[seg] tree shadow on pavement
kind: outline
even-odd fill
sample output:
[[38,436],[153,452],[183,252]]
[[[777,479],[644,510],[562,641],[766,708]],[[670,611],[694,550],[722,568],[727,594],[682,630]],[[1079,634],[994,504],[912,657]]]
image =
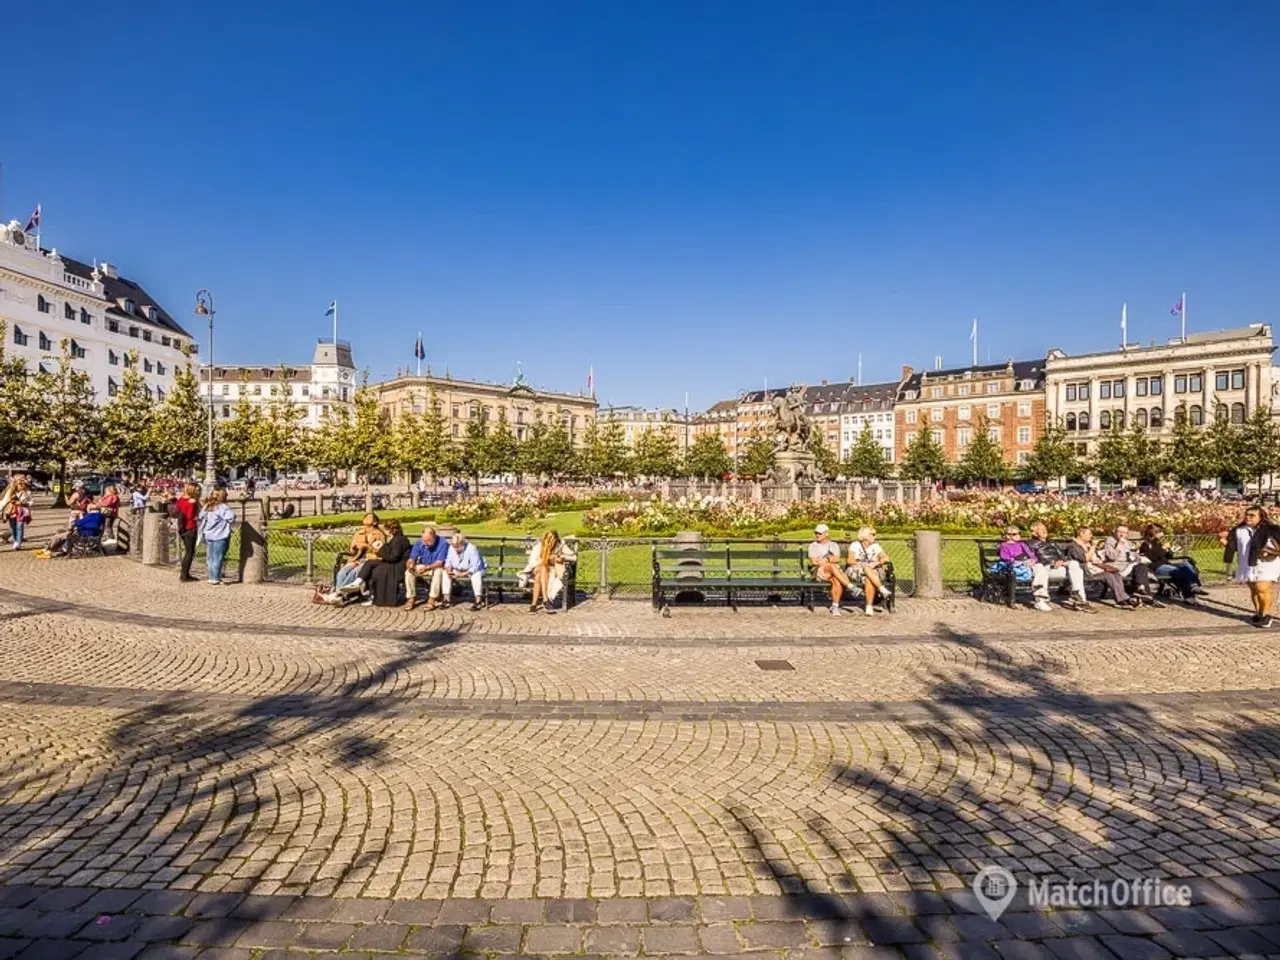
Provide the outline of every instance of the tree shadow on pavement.
[[[903,722],[882,737],[869,762],[832,764],[831,789],[854,795],[854,810],[866,810],[873,822],[830,822],[814,810],[798,811],[810,828],[803,847],[784,848],[768,824],[741,802],[730,810],[795,916],[820,919],[855,942],[860,928],[872,943],[903,943],[899,920],[909,916],[928,935],[939,890],[968,910],[977,904],[967,889],[977,871],[990,863],[1010,868],[1022,880],[1113,880],[1143,877],[1184,878],[1199,890],[1201,878],[1276,870],[1280,861],[1280,727],[1272,717],[1225,716],[1218,701],[1198,713],[1192,693],[1183,712],[1148,707],[1122,696],[1095,696],[1064,680],[1066,664],[1047,656],[1033,657],[939,625],[935,635],[963,657],[923,673],[929,692],[922,704],[929,719]],[[843,863],[848,873],[834,882],[823,861]],[[839,887],[888,892],[843,896]],[[967,926],[980,929],[984,916],[965,917]]]

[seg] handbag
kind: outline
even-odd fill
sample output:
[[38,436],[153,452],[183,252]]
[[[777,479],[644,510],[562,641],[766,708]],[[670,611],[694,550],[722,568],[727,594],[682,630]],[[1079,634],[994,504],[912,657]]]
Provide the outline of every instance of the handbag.
[[1274,537],[1268,537],[1259,552],[1259,560],[1262,562],[1268,562],[1280,559],[1280,546]]

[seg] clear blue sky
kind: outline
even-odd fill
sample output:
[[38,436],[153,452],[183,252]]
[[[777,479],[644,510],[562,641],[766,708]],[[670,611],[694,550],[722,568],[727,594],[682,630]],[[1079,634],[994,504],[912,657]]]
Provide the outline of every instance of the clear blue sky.
[[13,69],[0,108],[4,218],[24,218],[38,200],[45,208],[44,242],[81,259],[112,259],[186,322],[196,288],[216,291],[220,358],[230,362],[305,361],[335,296],[358,362],[378,378],[412,362],[413,340],[422,328],[433,368],[509,381],[518,360],[537,385],[580,390],[593,363],[602,402],[704,405],[765,382],[850,378],[862,351],[865,381],[896,378],[901,364],[966,363],[971,317],[981,317],[982,360],[1038,356],[1052,345],[1077,353],[1116,345],[1121,301],[1128,300],[1131,340],[1176,335],[1169,307],[1186,288],[1193,331],[1276,319],[1274,281],[1280,257],[1280,4],[1265,0],[1224,3],[1008,3],[498,2],[86,3],[10,3],[3,27]]

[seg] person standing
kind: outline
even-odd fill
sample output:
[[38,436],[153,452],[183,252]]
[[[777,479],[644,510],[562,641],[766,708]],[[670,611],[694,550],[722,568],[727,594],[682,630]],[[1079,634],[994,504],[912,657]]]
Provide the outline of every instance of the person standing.
[[170,508],[170,514],[176,522],[178,535],[182,544],[182,555],[180,567],[180,582],[194,582],[190,573],[196,547],[199,511],[199,489],[195,483],[185,483],[182,494],[173,501]]
[[104,530],[103,541],[115,541],[116,537],[115,529],[119,511],[120,499],[117,489],[114,485],[107,485],[98,501],[99,510],[103,516]]
[[234,512],[227,503],[227,491],[215,489],[204,502],[204,508],[199,521],[199,536],[206,543],[207,556],[208,580],[211,585],[222,585],[221,575],[228,549],[235,517]]
[[30,522],[32,498],[26,477],[19,474],[5,489],[3,495],[0,495],[0,517],[8,521],[14,551],[19,550],[24,540],[26,525]]
[[1271,522],[1266,511],[1259,507],[1250,507],[1246,513],[1245,524],[1252,529],[1247,555],[1248,567],[1248,584],[1255,611],[1250,623],[1257,627],[1268,628],[1273,625],[1272,608],[1275,582],[1280,578],[1280,528]]

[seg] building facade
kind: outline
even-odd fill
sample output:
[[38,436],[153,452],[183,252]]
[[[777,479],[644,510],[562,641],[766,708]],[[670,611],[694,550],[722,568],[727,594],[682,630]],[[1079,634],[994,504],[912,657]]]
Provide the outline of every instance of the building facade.
[[113,264],[104,262],[93,266],[38,247],[34,236],[23,231],[16,220],[0,227],[0,321],[4,322],[5,353],[23,358],[30,369],[56,370],[65,342],[72,355],[74,367],[88,374],[99,402],[105,402],[119,388],[124,370],[136,362],[148,395],[162,400],[171,388],[175,375],[199,349],[190,334],[136,282],[121,276]]
[[864,429],[870,430],[873,437],[884,451],[890,463],[896,463],[894,408],[900,382],[890,382],[860,386],[852,386],[846,395],[840,417],[839,457],[844,460],[858,440]]
[[1219,416],[1240,424],[1259,406],[1272,404],[1272,356],[1275,349],[1269,324],[1257,324],[1243,328],[1195,334],[1171,340],[1164,345],[1138,346],[1072,357],[1059,350],[1051,350],[1045,362],[1046,410],[1053,423],[1062,423],[1082,455],[1095,452],[1098,438],[1116,425],[1124,427],[1136,424],[1156,433],[1171,431],[1175,416],[1182,414],[1197,426]]
[[201,394],[206,397],[212,388],[215,420],[226,420],[234,416],[237,405],[243,400],[256,407],[269,408],[271,404],[288,400],[305,410],[300,424],[312,428],[320,427],[326,417],[338,414],[341,409],[352,410],[356,384],[356,374],[350,342],[321,337],[317,342],[310,367],[300,367],[284,364],[273,366],[215,365],[201,368]]
[[705,411],[691,418],[691,444],[704,435],[713,435],[719,437],[731,460],[735,460],[739,453],[737,432],[738,418],[737,410],[739,401],[735,399],[717,401]]
[[1009,360],[1004,363],[942,370],[916,372],[905,366],[894,409],[896,462],[902,462],[905,451],[920,431],[927,430],[942,447],[949,461],[960,461],[979,426],[985,422],[989,435],[1000,443],[1005,460],[1014,466],[1026,462],[1045,424],[1045,360],[1016,361]]
[[600,424],[617,423],[622,427],[627,448],[633,449],[640,436],[651,430],[669,430],[676,441],[679,452],[683,455],[692,441],[692,419],[674,409],[648,409],[636,406],[615,406],[599,409],[597,419]]
[[596,421],[597,402],[592,396],[536,390],[520,377],[511,385],[461,380],[448,376],[434,376],[429,372],[421,376],[403,374],[374,386],[382,409],[393,420],[402,412],[425,413],[433,396],[445,421],[447,434],[459,440],[465,437],[468,422],[478,420],[491,424],[499,419],[499,412],[504,410],[511,429],[517,439],[524,439],[535,423],[564,424],[574,445],[582,445],[585,430]]

